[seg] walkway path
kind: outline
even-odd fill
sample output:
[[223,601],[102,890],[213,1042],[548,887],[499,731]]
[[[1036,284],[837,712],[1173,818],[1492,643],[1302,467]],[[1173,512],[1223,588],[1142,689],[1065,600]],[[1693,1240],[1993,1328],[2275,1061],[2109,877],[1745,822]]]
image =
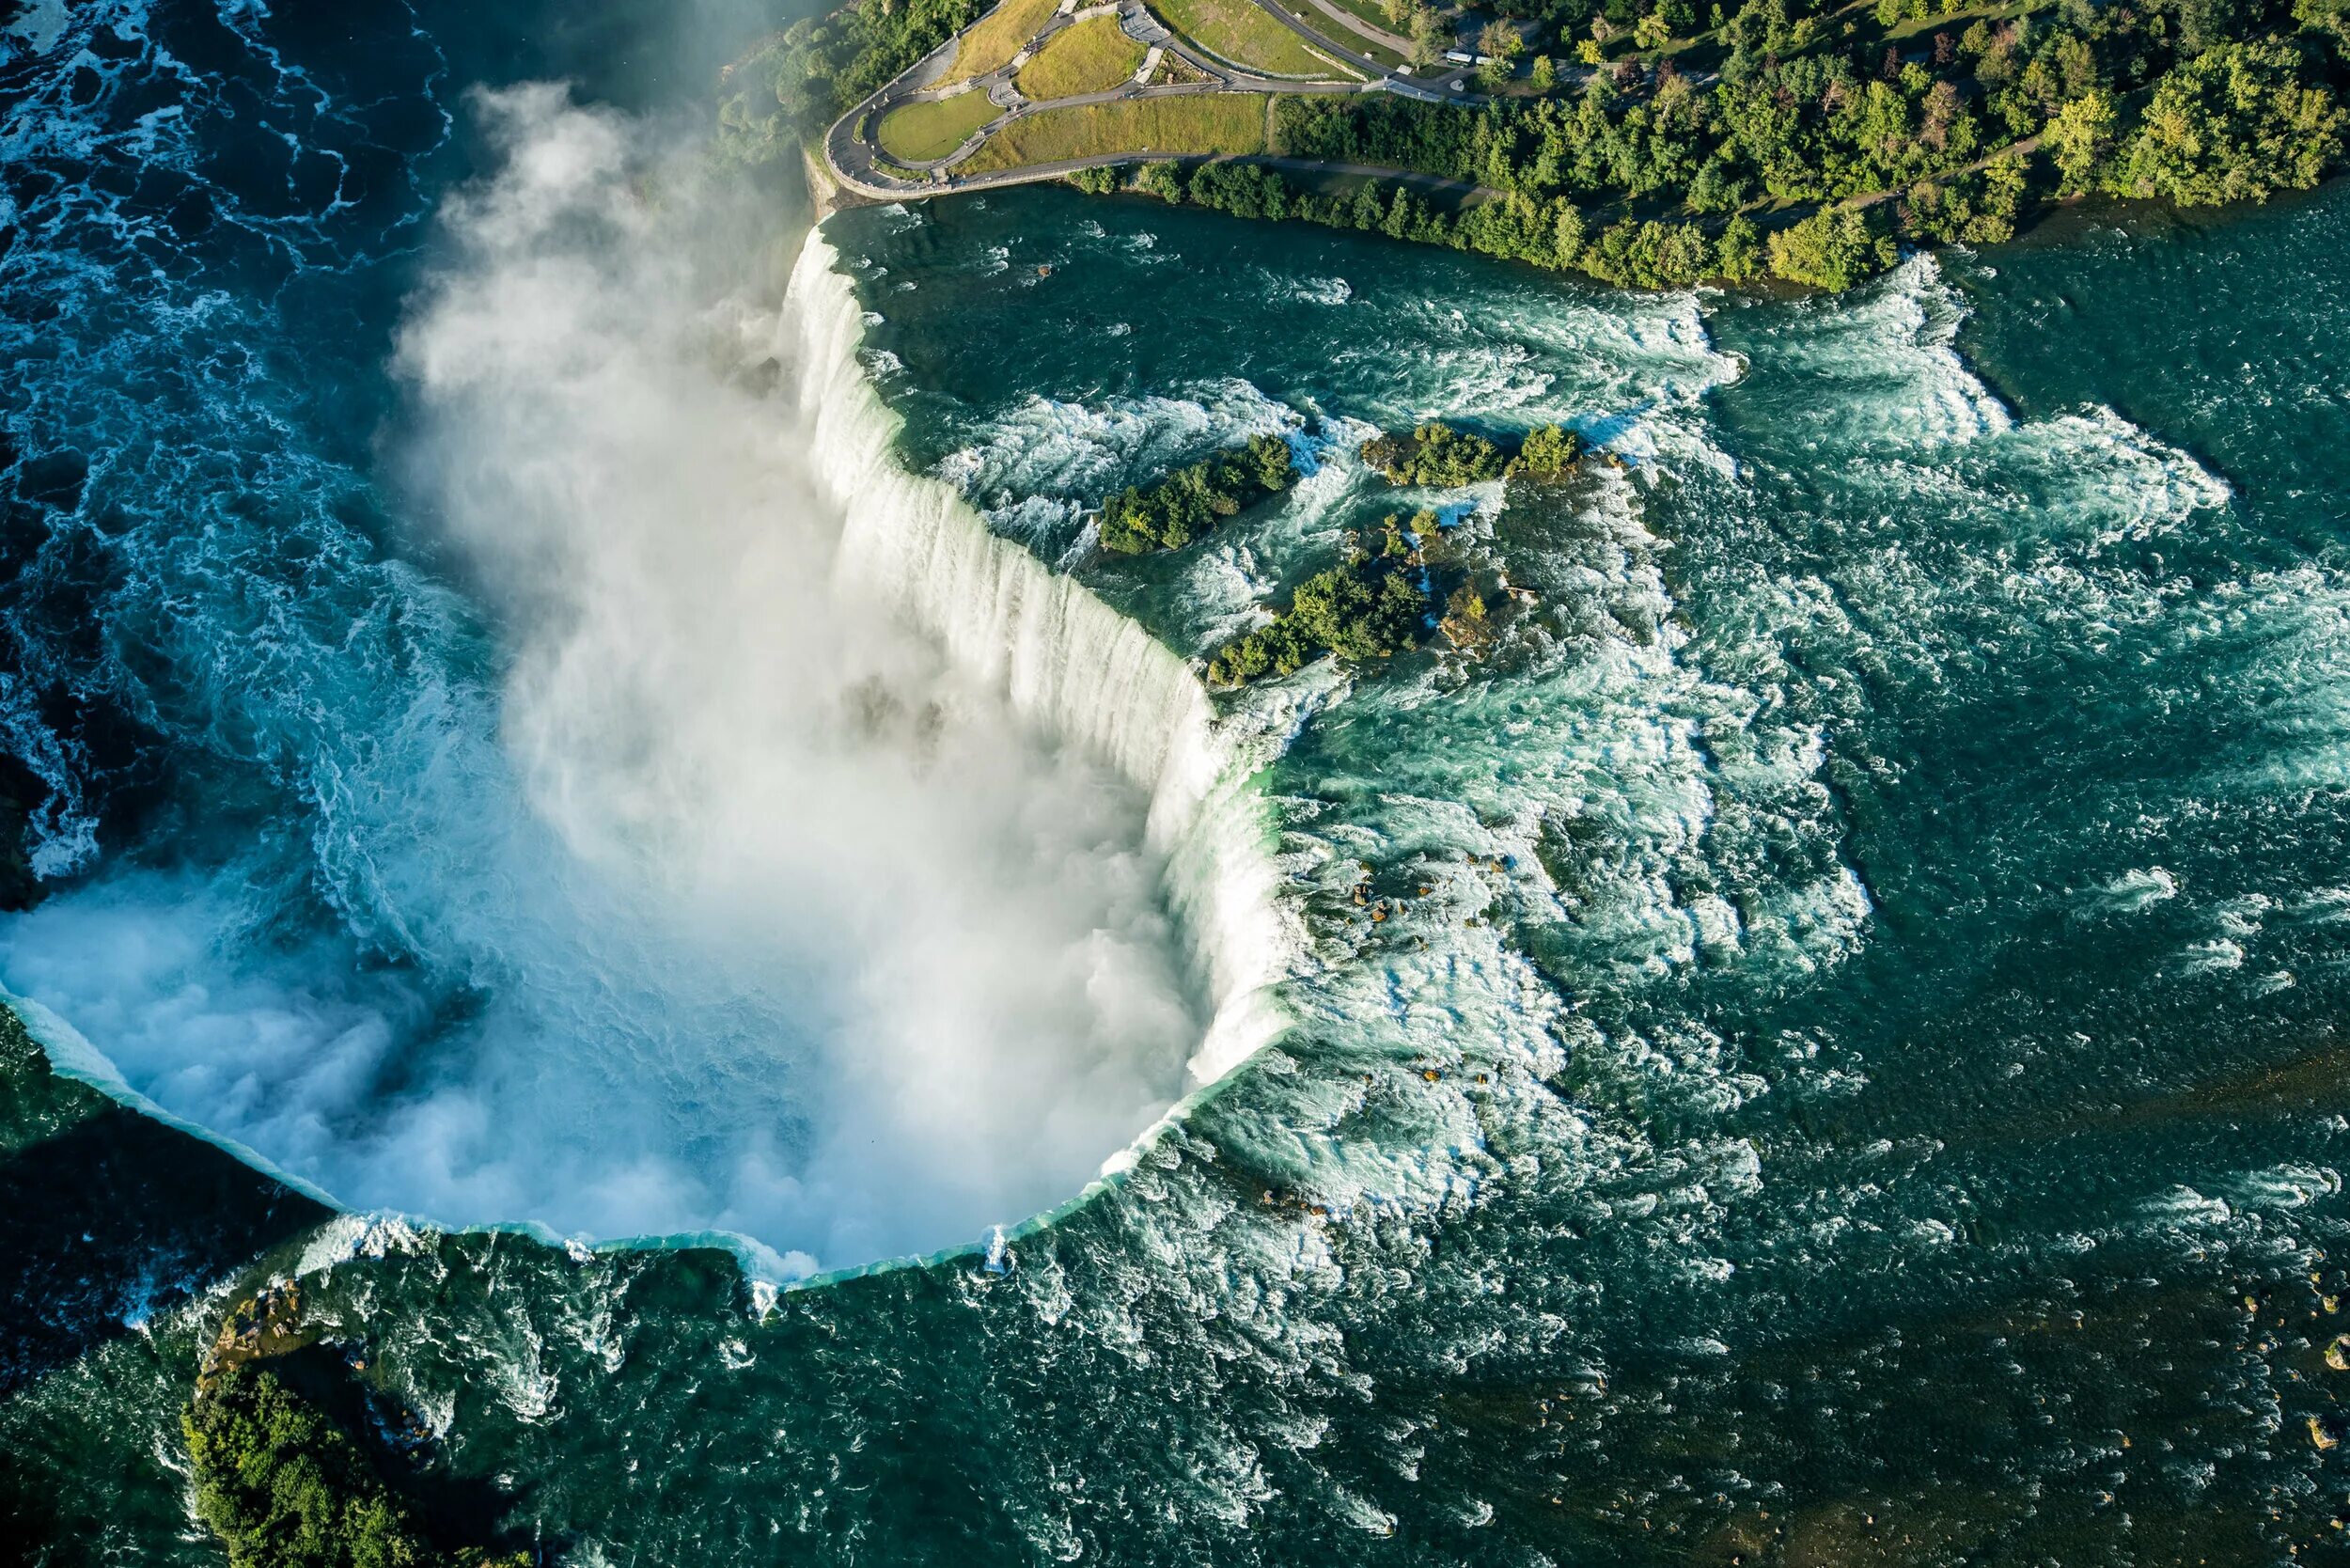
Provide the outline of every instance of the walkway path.
[[[950,172],[992,135],[1017,119],[1043,109],[1076,108],[1145,98],[1223,93],[1251,94],[1333,93],[1386,90],[1426,101],[1482,102],[1458,91],[1458,77],[1419,81],[1390,71],[1378,61],[1341,47],[1271,0],[1255,2],[1312,47],[1368,73],[1366,82],[1319,81],[1262,76],[1206,54],[1170,33],[1136,0],[1115,0],[1112,5],[1055,12],[1004,66],[945,87],[933,86],[955,59],[963,35],[950,39],[833,123],[822,140],[822,157],[828,172],[843,188],[872,200],[899,200],[1054,179],[1078,169],[1132,162],[1149,155],[1142,149],[962,176]],[[1113,9],[1118,11],[1121,31],[1181,61],[1201,80],[1173,83],[1129,80],[1107,90],[1039,103],[1021,95],[1015,82],[1019,70],[1056,34],[1080,20]],[[1003,111],[942,158],[920,162],[887,161],[870,139],[885,114],[907,103],[941,101],[976,90]],[[1426,188],[1476,187],[1398,170],[1261,155],[1247,160],[1271,165],[1406,179]]]
[[1413,48],[1412,40],[1383,29],[1326,0],[1309,0],[1315,8],[1329,16],[1346,28],[1407,58],[1411,55]]

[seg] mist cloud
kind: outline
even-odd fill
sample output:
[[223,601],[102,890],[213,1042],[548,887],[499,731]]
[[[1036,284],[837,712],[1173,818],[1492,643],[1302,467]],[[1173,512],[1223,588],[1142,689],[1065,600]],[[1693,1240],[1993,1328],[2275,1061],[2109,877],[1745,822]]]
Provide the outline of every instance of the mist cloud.
[[496,690],[469,709],[446,671],[415,671],[382,734],[305,736],[337,772],[336,863],[317,871],[337,919],[293,925],[253,869],[123,872],[15,923],[0,945],[9,981],[70,1019],[146,1093],[353,1202],[459,1224],[535,1221],[603,1239],[728,1229],[830,1267],[969,1240],[1069,1196],[1173,1100],[1206,1020],[1144,838],[1144,796],[1115,772],[1040,738],[882,607],[834,586],[842,518],[810,481],[811,411],[798,408],[774,223],[645,126],[536,86],[477,98],[501,159],[496,172],[445,205],[446,257],[411,304],[395,361],[415,407],[399,465],[499,630]]

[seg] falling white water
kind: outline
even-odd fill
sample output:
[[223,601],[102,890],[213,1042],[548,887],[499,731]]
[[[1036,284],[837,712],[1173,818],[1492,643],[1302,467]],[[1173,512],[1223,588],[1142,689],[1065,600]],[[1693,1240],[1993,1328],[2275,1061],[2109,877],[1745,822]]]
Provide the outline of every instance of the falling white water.
[[802,407],[809,412],[816,476],[847,518],[838,568],[844,591],[881,594],[942,640],[959,666],[1005,693],[1021,715],[1108,759],[1150,794],[1150,842],[1168,858],[1174,901],[1211,981],[1216,1014],[1190,1070],[1201,1085],[1220,1078],[1277,1033],[1285,1020],[1274,994],[1301,948],[1291,919],[1276,902],[1265,805],[1248,782],[1261,749],[1224,728],[1194,670],[1148,633],[1073,578],[1051,572],[1026,549],[995,534],[950,484],[903,470],[893,447],[901,422],[868,382],[857,356],[865,327],[862,308],[822,231],[809,233],[788,287],[788,310],[798,330]]
[[[1233,743],[1189,668],[1097,598],[990,533],[946,486],[898,469],[891,416],[857,369],[860,313],[822,239],[811,239],[783,300],[742,283],[753,237],[725,226],[739,208],[646,128],[540,86],[476,97],[501,166],[446,204],[444,258],[413,297],[396,365],[415,403],[399,455],[498,632],[494,662],[453,631],[480,614],[407,563],[307,584],[321,634],[253,646],[244,577],[224,570],[172,599],[190,660],[240,678],[188,682],[191,734],[218,732],[217,693],[273,760],[201,855],[124,855],[31,914],[0,923],[0,981],[41,1005],[60,1061],[350,1205],[457,1226],[527,1224],[599,1243],[724,1235],[771,1278],[960,1245],[1052,1209],[1118,1165],[1185,1093],[1226,1074],[1281,1027],[1273,993],[1297,946],[1276,905],[1255,751]],[[273,552],[218,533],[228,559],[266,562]],[[401,628],[390,657],[352,627]],[[176,537],[137,562],[178,559]]]

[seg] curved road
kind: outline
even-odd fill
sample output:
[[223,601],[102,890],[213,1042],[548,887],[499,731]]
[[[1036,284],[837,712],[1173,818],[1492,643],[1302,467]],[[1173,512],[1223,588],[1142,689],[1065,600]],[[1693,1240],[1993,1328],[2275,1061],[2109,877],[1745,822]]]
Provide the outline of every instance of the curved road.
[[[870,200],[900,200],[1059,178],[1081,168],[1112,165],[1152,155],[1144,150],[1092,156],[988,173],[956,176],[949,171],[1004,126],[1042,108],[1073,108],[1144,98],[1219,93],[1280,94],[1388,90],[1425,101],[1480,102],[1471,96],[1392,75],[1377,61],[1344,48],[1279,8],[1277,0],[1256,0],[1261,8],[1312,46],[1370,74],[1368,82],[1323,82],[1260,76],[1197,52],[1171,35],[1154,38],[1157,46],[1205,80],[1145,86],[1130,81],[1102,92],[1035,103],[1020,96],[1014,84],[1018,69],[1010,62],[945,90],[929,86],[948,67],[963,35],[948,39],[834,122],[822,140],[823,162],[838,185]],[[971,90],[1009,106],[943,158],[903,166],[925,178],[910,180],[887,167],[863,131],[903,103],[939,101]],[[1404,179],[1426,189],[1479,190],[1467,183],[1386,168],[1273,156],[1257,156],[1243,160],[1283,167]],[[1056,12],[1015,54],[1023,63],[1042,42],[1081,18],[1105,9],[1097,6],[1075,12]],[[1167,31],[1134,0],[1119,0],[1120,25],[1132,37]],[[1183,155],[1175,162],[1209,162],[1203,155]]]

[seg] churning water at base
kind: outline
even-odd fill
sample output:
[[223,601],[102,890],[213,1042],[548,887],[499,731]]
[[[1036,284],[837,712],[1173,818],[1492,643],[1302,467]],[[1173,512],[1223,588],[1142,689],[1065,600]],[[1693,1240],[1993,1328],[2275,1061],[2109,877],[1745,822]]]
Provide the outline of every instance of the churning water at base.
[[[776,1296],[707,1250],[576,1255],[524,1238],[306,1218],[259,1266],[304,1276],[313,1326],[367,1351],[366,1388],[432,1433],[435,1472],[494,1489],[516,1531],[580,1562],[2271,1563],[2337,1552],[2349,1448],[2341,1021],[2350,964],[2350,595],[2338,498],[2350,490],[2344,190],[2248,219],[1924,260],[1840,301],[1609,294],[1467,257],[1048,190],[844,214],[749,293],[660,274],[666,249],[606,243],[672,210],[591,174],[609,121],[509,97],[543,154],[456,204],[413,311],[362,310],[309,226],[239,207],[244,268],[78,299],[79,361],[32,368],[12,418],[11,714],[73,792],[45,817],[63,895],[18,931],[95,922],[45,952],[169,964],[172,927],[123,942],[127,914],[199,910],[259,964],[172,992],[191,1030],[256,976],[325,1017],[324,976],[413,989],[416,1037],[469,1048],[502,1020],[574,1008],[583,1062],[668,999],[647,1058],[689,1068],[760,1019],[737,960],[852,880],[972,862],[962,843],[901,860],[876,831],[772,890],[759,796],[833,784],[929,746],[984,797],[1050,803],[1021,846],[1082,827],[1095,908],[1157,911],[1189,1022],[1162,1035],[1158,1104],[1285,1018],[1285,1027],[1081,1207],[990,1252]],[[118,1332],[0,1401],[0,1453],[73,1538],[133,1559],[194,1562],[175,1415],[221,1303],[202,1273],[123,1287]],[[1180,668],[1386,513],[1427,505],[1456,549],[1521,590],[1494,651],[1307,673],[1209,708]],[[1169,557],[1089,562],[1083,514],[1110,490],[1255,431],[1283,431],[1313,470],[1292,495]],[[1350,454],[1363,433],[1431,415],[1512,427],[1564,418],[1618,456],[1561,487],[1397,494]],[[52,118],[92,122],[40,157],[169,161],[196,126],[62,89]],[[55,203],[9,280],[116,276],[121,227],[73,224]],[[831,773],[737,786],[785,721]],[[930,894],[982,943],[1014,912],[995,888]],[[398,493],[407,529],[382,514],[378,450],[449,457]],[[233,1066],[262,1027],[158,1041]],[[920,803],[913,786],[854,805],[863,821]],[[402,403],[377,384],[401,321]],[[822,968],[776,987],[854,999]],[[17,1172],[102,1139],[34,1143]],[[425,959],[483,954],[462,987]]]
[[[795,1275],[967,1242],[1071,1197],[1175,1101],[1260,1044],[1277,1016],[1260,994],[1280,961],[1252,809],[1189,669],[1129,621],[989,532],[951,493],[891,466],[892,418],[858,380],[854,300],[812,238],[778,309],[747,286],[713,297],[711,276],[730,262],[694,169],[639,125],[532,86],[476,100],[502,164],[446,205],[447,245],[400,326],[397,365],[416,403],[396,461],[500,619],[494,684],[458,671],[415,620],[464,613],[442,588],[400,570],[363,601],[322,580],[288,606],[316,624],[255,651],[235,608],[265,586],[261,534],[208,541],[224,563],[174,606],[180,662],[229,672],[156,718],[183,730],[224,723],[212,701],[267,702],[248,741],[303,783],[290,796],[240,795],[260,818],[294,811],[219,858],[132,855],[0,932],[0,974],[102,1056],[131,1090],[349,1204],[460,1224],[528,1224],[594,1239],[736,1233],[766,1272]],[[134,584],[181,551],[168,519],[116,547]],[[395,647],[338,632],[337,610]]]

